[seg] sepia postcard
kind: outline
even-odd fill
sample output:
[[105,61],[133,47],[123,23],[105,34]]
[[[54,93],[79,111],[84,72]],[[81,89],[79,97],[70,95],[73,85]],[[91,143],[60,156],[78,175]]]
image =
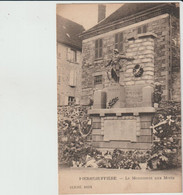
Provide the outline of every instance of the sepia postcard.
[[181,88],[180,65],[180,18],[179,14],[181,3],[177,2],[147,2],[101,3],[87,3],[57,4],[56,20],[57,24],[57,92],[58,136],[58,170],[59,194],[83,194],[146,193],[182,193],[182,161],[181,138]]

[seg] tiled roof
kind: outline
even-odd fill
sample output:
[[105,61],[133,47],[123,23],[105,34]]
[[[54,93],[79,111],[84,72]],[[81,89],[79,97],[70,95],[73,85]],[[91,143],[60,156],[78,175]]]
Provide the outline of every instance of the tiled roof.
[[104,26],[106,26],[114,23],[118,21],[122,21],[130,18],[135,17],[140,14],[147,13],[152,9],[158,8],[159,7],[163,7],[167,5],[171,5],[170,6],[174,3],[126,3],[123,5],[117,10],[105,19],[93,27],[83,33],[83,34],[91,32],[101,28]]
[[85,30],[82,25],[79,24],[72,21],[61,16],[57,15],[57,42],[59,42],[76,48],[81,50],[82,46],[82,42],[80,38],[79,37],[80,34]]
[[147,9],[151,8],[165,4],[166,3],[127,3],[123,5],[117,10],[102,22],[99,24],[101,25],[115,21],[126,17],[129,16],[133,15],[142,11],[146,11]]

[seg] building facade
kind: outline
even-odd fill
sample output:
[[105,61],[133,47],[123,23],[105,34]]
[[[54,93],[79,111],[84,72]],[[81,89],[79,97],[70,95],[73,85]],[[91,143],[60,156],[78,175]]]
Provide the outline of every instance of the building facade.
[[[166,100],[171,99],[180,100],[180,83],[179,88],[175,87],[180,81],[180,70],[179,47],[180,49],[179,40],[179,20],[177,10],[174,4],[164,3],[141,3],[139,4],[126,4],[119,9],[114,13],[103,21],[83,34],[83,64],[82,83],[83,81],[82,90],[82,95],[83,103],[88,100],[87,96],[92,96],[93,90],[96,86],[94,80],[95,78],[94,73],[98,72],[105,73],[105,66],[111,58],[113,49],[118,48],[119,51],[124,53],[129,52],[132,57],[134,54],[133,49],[128,48],[128,39],[132,36],[136,36],[143,33],[153,33],[158,36],[155,40],[153,51],[154,51],[154,62],[155,66],[154,77],[154,82],[161,82],[163,86],[163,98]],[[107,81],[104,74],[102,77],[102,83],[104,86]],[[146,11],[139,11],[140,8]],[[100,45],[96,43],[100,40]]]
[[72,103],[78,104],[80,103],[81,91],[81,75],[82,53],[81,55],[82,47],[81,40],[79,36],[84,30],[83,26],[80,25],[74,22],[62,17],[58,15],[57,16],[57,94],[58,106],[73,104]]
[[[174,3],[126,3],[111,15],[92,28],[82,34],[83,43],[82,86],[82,95],[81,100],[83,105],[87,105],[91,97],[94,101],[93,109],[89,113],[93,121],[93,128],[92,137],[94,146],[101,148],[131,148],[146,149],[150,148],[152,141],[152,132],[150,128],[152,117],[155,110],[152,99],[152,96],[156,83],[160,83],[162,90],[162,100],[165,101],[169,100],[180,101],[180,70],[179,19],[179,8]],[[120,78],[118,83],[112,82],[109,73],[107,65],[113,57],[113,52],[115,48],[121,55],[126,56],[120,62],[122,67],[119,72]],[[139,66],[143,73],[140,76],[134,75]],[[117,98],[117,102],[109,108],[111,101]]]

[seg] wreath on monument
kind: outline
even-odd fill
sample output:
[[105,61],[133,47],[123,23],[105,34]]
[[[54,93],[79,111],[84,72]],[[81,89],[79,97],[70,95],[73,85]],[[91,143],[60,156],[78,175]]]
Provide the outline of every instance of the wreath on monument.
[[83,121],[82,120],[79,124],[79,131],[82,137],[86,137],[90,134],[92,130],[92,126],[91,119],[87,118],[87,120]]
[[138,64],[134,66],[136,67],[133,68],[133,75],[136,77],[141,77],[144,71],[142,67],[140,67],[142,66]]
[[107,108],[110,109],[119,99],[120,98],[116,97],[112,99],[108,102],[108,104]]

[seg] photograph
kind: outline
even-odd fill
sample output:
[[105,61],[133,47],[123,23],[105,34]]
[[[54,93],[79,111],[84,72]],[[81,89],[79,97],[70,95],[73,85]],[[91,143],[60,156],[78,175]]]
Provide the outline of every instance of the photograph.
[[99,3],[56,3],[56,32],[57,88],[57,117],[58,149],[58,180],[59,194],[102,194],[145,193],[182,193],[182,187],[181,110],[180,33],[180,2],[150,2],[146,1],[140,2],[123,2],[113,3],[105,2]]

